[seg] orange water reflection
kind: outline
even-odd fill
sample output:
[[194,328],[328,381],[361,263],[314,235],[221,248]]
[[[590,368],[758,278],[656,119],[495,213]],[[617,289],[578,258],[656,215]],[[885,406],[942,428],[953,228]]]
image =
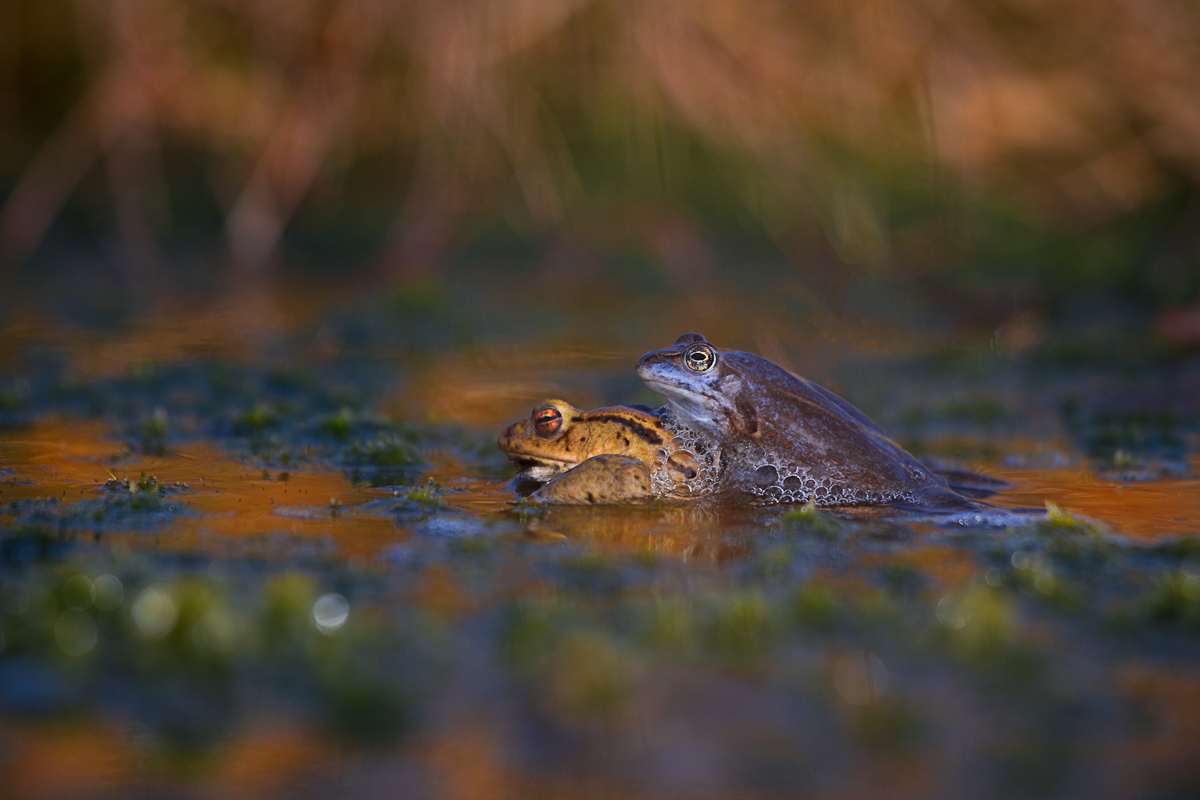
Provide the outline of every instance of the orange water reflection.
[[1066,511],[1087,516],[1111,525],[1117,533],[1136,538],[1145,539],[1200,533],[1200,480],[1169,480],[1128,484],[1114,483],[1097,479],[1092,473],[1080,469],[1040,471],[1027,471],[995,469],[989,473],[1015,484],[1015,488],[992,499],[995,504],[1010,508],[1024,506],[1042,506],[1047,501],[1053,502]]
[[[102,484],[111,476],[136,478],[143,471],[166,483],[185,482],[192,490],[177,497],[198,514],[185,517],[154,535],[111,533],[111,543],[169,551],[200,552],[218,556],[232,548],[240,553],[271,536],[333,543],[332,554],[351,559],[371,559],[389,546],[405,541],[412,531],[389,516],[352,513],[359,505],[391,495],[391,490],[352,484],[342,472],[324,469],[279,471],[251,467],[211,444],[184,444],[161,457],[124,455],[104,423],[50,421],[0,439],[0,456],[12,472],[0,484],[0,503],[27,498],[58,497],[63,505],[98,496]],[[522,523],[527,536],[540,541],[572,540],[608,550],[670,555],[694,562],[719,563],[740,558],[744,550],[725,535],[731,530],[755,529],[756,519],[747,512],[702,507],[607,509],[566,507],[526,517]],[[1191,479],[1115,485],[1081,470],[992,470],[988,472],[1013,483],[1015,488],[992,499],[1005,508],[1040,507],[1050,500],[1068,511],[1102,521],[1122,535],[1144,539],[1200,533],[1200,481]],[[479,518],[516,517],[513,492],[503,481],[478,477],[450,457],[436,455],[426,474],[446,486],[443,503]],[[340,512],[330,507],[333,500],[342,506]],[[928,566],[945,559],[930,557]]]

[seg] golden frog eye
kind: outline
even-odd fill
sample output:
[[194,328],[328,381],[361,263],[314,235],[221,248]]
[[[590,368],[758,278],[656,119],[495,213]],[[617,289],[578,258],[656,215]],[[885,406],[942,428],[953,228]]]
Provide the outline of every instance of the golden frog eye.
[[712,369],[717,362],[717,352],[708,344],[698,344],[685,351],[683,358],[685,365],[693,371],[702,372]]
[[546,406],[535,411],[533,418],[535,429],[540,436],[549,437],[557,433],[561,429],[563,418],[562,413],[556,408],[552,406]]

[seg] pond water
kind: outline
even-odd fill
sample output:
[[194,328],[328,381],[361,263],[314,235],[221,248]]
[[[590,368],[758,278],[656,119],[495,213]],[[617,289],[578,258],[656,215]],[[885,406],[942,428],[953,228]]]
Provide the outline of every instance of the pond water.
[[[381,353],[266,359],[157,330],[103,343],[73,336],[10,338],[0,412],[0,774],[11,797],[102,797],[185,792],[191,796],[622,797],[827,797],[1190,796],[1200,789],[1200,496],[1194,410],[1091,403],[1097,397],[1129,398],[1161,378],[1087,374],[1032,380],[1026,366],[940,372],[886,354],[847,358],[836,382],[915,451],[1005,479],[1015,487],[991,500],[1000,508],[1050,508],[1050,513],[1000,526],[845,520],[799,508],[538,508],[519,503],[494,436],[542,397],[561,394],[577,404],[654,400],[637,386],[625,351],[467,348],[422,361]],[[1160,380],[1195,383],[1195,364]]]

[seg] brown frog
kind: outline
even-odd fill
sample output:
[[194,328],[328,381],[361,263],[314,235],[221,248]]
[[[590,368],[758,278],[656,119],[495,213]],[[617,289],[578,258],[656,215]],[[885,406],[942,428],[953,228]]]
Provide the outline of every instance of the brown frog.
[[669,408],[660,415],[664,426],[673,434],[673,441],[703,464],[695,479],[680,482],[659,464],[652,473],[652,488],[663,497],[713,496],[731,502],[812,502],[820,506],[860,506],[887,505],[927,510],[964,511],[978,509],[979,505],[951,490],[947,482],[898,445],[882,428],[841,398],[759,356],[716,347],[697,333],[682,335],[671,348],[649,352],[638,359],[637,372],[649,387],[668,397]]
[[669,434],[662,426],[656,411],[645,406],[616,406],[583,411],[560,399],[552,398],[537,405],[529,418],[512,424],[501,433],[498,442],[499,447],[517,467],[522,477],[540,481],[548,481],[594,456],[607,454],[627,456],[647,463],[651,462]]
[[[664,422],[668,408],[652,409],[645,406],[614,406],[584,412],[559,399],[548,399],[535,407],[529,419],[512,424],[501,435],[498,443],[502,451],[518,466],[520,478],[550,482],[531,495],[531,500],[550,504],[644,502],[654,499],[674,500],[705,496],[702,491],[679,493],[674,487],[694,485],[702,470],[711,472],[719,453],[692,454]],[[978,473],[933,470],[948,480],[950,487],[974,497],[985,497],[1009,485]],[[652,488],[654,470],[660,474],[660,482],[670,483],[671,491],[661,495]],[[729,462],[726,469],[742,469],[746,466]]]
[[[638,405],[605,407],[585,412],[562,400],[553,398],[536,405],[528,419],[514,423],[504,430],[498,440],[499,448],[518,467],[518,477],[548,483],[529,497],[535,502],[558,503],[597,503],[646,502],[656,498],[650,486],[651,466],[664,459],[664,453],[675,453],[671,434],[663,425],[660,416],[664,410]],[[695,466],[687,455],[664,461],[662,468],[680,480],[695,478]]]

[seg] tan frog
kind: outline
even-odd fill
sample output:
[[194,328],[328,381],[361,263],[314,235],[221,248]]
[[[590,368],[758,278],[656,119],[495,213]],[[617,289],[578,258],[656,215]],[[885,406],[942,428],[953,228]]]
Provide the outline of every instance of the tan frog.
[[[510,425],[499,437],[498,446],[517,467],[519,477],[548,483],[529,497],[535,502],[558,503],[599,503],[646,502],[656,498],[650,487],[651,467],[675,450],[670,433],[663,427],[660,417],[661,410],[638,405],[605,407],[584,412],[561,399],[548,399],[537,405],[529,418]],[[685,481],[695,477],[696,467],[688,456],[666,462],[663,467]]]
[[[670,417],[667,408],[654,409],[644,406],[612,406],[584,412],[559,399],[549,399],[537,405],[529,418],[510,425],[499,437],[499,447],[518,467],[520,478],[548,482],[529,497],[534,502],[565,504],[636,503],[658,499],[670,501],[706,495],[701,491],[679,493],[677,487],[693,487],[708,474],[714,478],[721,454],[718,449],[694,453],[672,432],[664,420]],[[973,472],[932,470],[959,492],[974,497],[985,497],[1009,485]],[[654,490],[654,478],[670,486],[670,491]],[[723,465],[727,469],[757,468],[730,462]]]
[[662,426],[656,411],[645,406],[616,406],[583,411],[560,399],[552,398],[537,405],[529,418],[512,424],[501,433],[498,442],[499,448],[517,465],[520,476],[539,481],[548,481],[594,456],[606,454],[627,456],[643,462],[650,463],[669,435]]

